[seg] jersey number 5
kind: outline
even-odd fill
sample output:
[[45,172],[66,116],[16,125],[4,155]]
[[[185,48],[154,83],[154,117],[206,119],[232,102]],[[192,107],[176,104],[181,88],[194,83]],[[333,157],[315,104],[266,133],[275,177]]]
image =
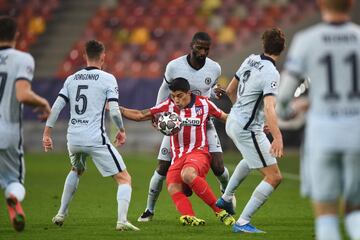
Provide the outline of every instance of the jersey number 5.
[[87,99],[86,95],[82,94],[81,91],[81,90],[86,89],[88,89],[88,85],[79,85],[77,91],[76,98],[76,102],[80,102],[78,101],[82,100],[82,107],[80,110],[79,104],[76,104],[75,107],[75,112],[80,115],[84,114],[87,108]]
[[5,72],[0,72],[0,104],[1,102],[5,88],[5,86],[7,78],[7,73]]

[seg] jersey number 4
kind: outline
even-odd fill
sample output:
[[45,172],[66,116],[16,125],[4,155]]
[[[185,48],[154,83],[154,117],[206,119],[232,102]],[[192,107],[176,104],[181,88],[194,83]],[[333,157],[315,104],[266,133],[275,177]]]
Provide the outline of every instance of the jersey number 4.
[[7,73],[5,72],[0,72],[0,103],[1,103],[3,95],[5,88],[5,86],[7,78]]
[[75,112],[80,115],[84,114],[87,108],[87,98],[85,94],[81,93],[81,90],[88,89],[88,85],[79,85],[77,91],[76,98],[76,102],[80,102],[78,101],[82,100],[82,108],[80,108],[80,104],[76,104],[75,107]]
[[[360,98],[360,94],[358,82],[359,81],[359,77],[358,66],[359,66],[358,57],[356,53],[352,53],[350,54],[344,58],[344,62],[345,64],[349,64],[351,68],[352,82],[352,89],[348,96],[349,99],[358,98]],[[328,91],[325,96],[325,99],[338,99],[340,98],[339,94],[335,91],[334,86],[334,69],[333,56],[330,54],[326,55],[320,59],[320,63],[324,64],[326,67],[326,69],[328,77]]]

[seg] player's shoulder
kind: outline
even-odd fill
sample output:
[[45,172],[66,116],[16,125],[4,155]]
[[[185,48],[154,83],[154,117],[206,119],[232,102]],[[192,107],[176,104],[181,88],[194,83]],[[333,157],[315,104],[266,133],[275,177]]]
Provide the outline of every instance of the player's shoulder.
[[313,25],[307,28],[300,30],[294,35],[294,39],[299,39],[303,41],[308,40],[306,41],[310,41],[315,38],[313,37],[322,33],[323,29],[327,28],[327,24],[321,22]]
[[183,55],[168,62],[167,67],[176,67],[180,65],[185,65],[187,62],[186,57],[187,59],[187,55]]
[[34,58],[33,57],[30,53],[15,49],[12,49],[14,57],[15,55],[17,59],[22,62],[34,62]]

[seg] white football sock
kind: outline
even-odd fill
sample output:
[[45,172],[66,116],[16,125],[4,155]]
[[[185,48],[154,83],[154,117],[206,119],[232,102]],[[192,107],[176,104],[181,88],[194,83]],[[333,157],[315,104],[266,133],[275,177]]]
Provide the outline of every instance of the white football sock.
[[23,200],[25,196],[25,189],[23,185],[21,183],[17,182],[13,182],[8,185],[5,190],[5,197],[8,198],[10,197],[10,195],[14,196],[19,202],[23,201]]
[[222,191],[224,192],[226,188],[229,181],[229,172],[227,168],[225,167],[224,166],[224,171],[220,176],[216,176],[217,179],[220,184],[221,190]]
[[360,211],[354,211],[349,214],[346,215],[345,220],[345,227],[347,232],[351,239],[352,240],[360,240]]
[[76,192],[79,182],[79,177],[76,171],[73,171],[71,170],[68,175],[65,181],[64,187],[61,200],[61,205],[59,210],[58,213],[63,215],[67,214],[68,208],[71,201],[75,192]]
[[224,193],[222,196],[223,199],[228,202],[231,202],[237,188],[243,180],[247,177],[250,172],[250,169],[247,164],[244,160],[241,160],[237,165],[231,177]]
[[166,177],[161,175],[156,171],[154,171],[154,173],[150,181],[149,188],[147,203],[147,209],[151,211],[153,214],[155,206],[155,205],[161,191],[162,190],[163,182]]
[[118,222],[122,222],[123,223],[127,222],[127,215],[130,202],[131,198],[132,189],[130,185],[128,184],[122,184],[118,185],[117,197],[118,207]]
[[338,216],[336,215],[324,215],[316,218],[315,223],[315,228],[316,240],[341,240],[341,236],[340,233]]
[[238,222],[241,225],[245,224],[249,222],[250,222],[251,218],[256,211],[263,205],[274,190],[274,188],[270,184],[265,181],[262,181],[256,188],[253,193],[251,197],[243,210],[239,219]]

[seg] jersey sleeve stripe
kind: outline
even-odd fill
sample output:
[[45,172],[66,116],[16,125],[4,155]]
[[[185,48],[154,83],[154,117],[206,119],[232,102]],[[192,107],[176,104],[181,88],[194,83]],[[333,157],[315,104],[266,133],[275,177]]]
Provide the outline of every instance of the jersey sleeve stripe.
[[69,98],[64,95],[60,93],[59,96],[63,98],[67,104],[69,102]]
[[268,93],[263,95],[264,97],[269,96],[276,96],[276,94],[274,93]]
[[167,84],[171,84],[170,83],[166,78],[164,75],[164,80]]
[[30,82],[32,81],[28,78],[26,77],[25,77],[19,77],[14,80],[16,81],[20,80],[24,80]]
[[109,102],[114,101],[114,102],[118,102],[118,99],[116,98],[109,98],[107,101]]

